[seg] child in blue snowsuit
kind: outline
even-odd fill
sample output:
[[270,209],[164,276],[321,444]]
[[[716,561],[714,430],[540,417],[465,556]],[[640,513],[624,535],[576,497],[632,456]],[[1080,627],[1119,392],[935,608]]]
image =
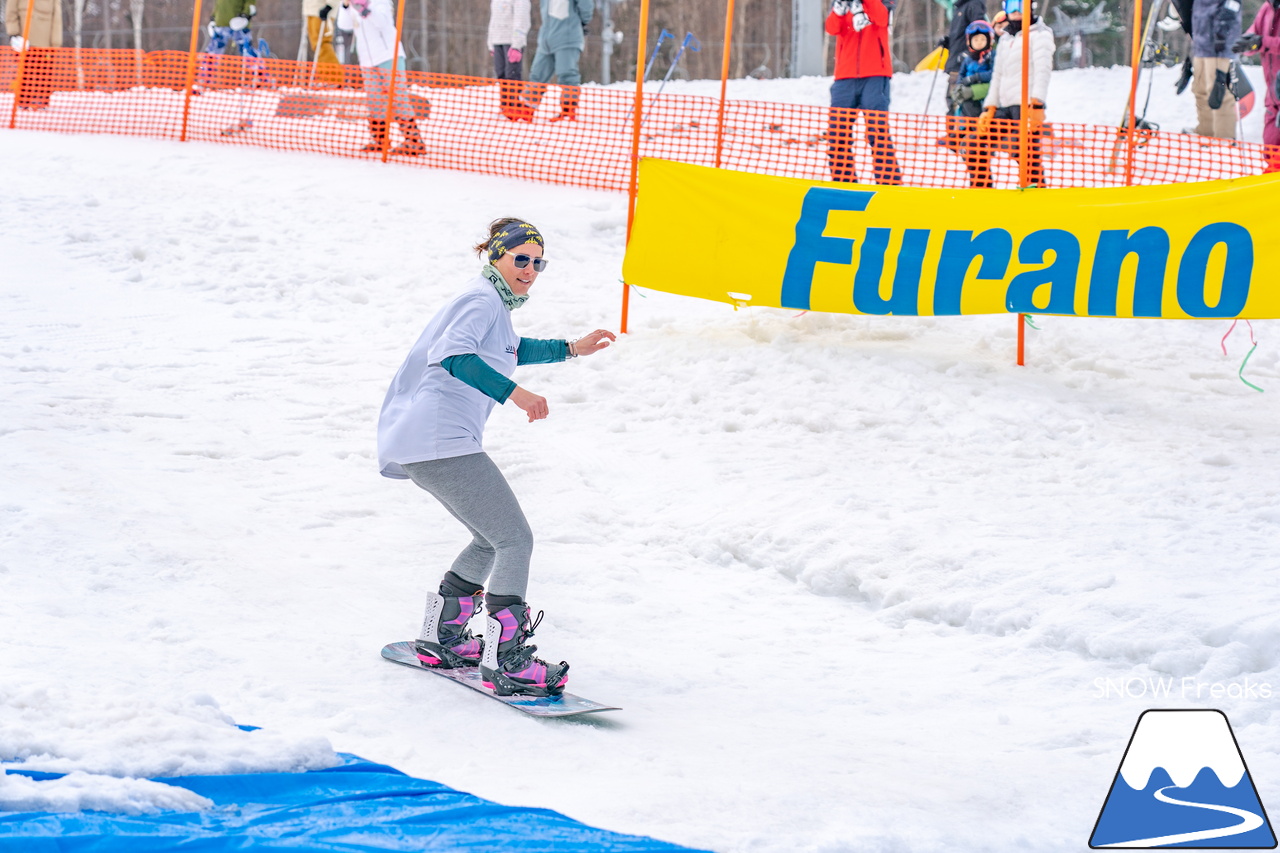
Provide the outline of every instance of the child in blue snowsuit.
[[955,106],[953,115],[975,118],[982,113],[982,103],[988,93],[994,62],[994,33],[992,27],[983,19],[970,24],[965,30],[966,48],[961,54],[958,67],[959,75],[951,90],[951,101]]
[[[992,26],[984,20],[976,20],[965,29],[966,49],[961,52],[958,64],[958,76],[949,93],[949,103],[953,105],[948,121],[946,145],[964,159],[968,170],[980,141],[976,136],[974,119],[982,114],[984,100],[989,90],[994,64],[995,35]],[[972,168],[969,182],[973,184]]]

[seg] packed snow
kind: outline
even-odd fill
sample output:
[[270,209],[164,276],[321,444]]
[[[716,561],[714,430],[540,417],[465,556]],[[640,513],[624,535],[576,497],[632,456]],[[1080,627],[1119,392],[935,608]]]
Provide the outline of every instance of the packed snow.
[[[500,802],[551,808],[596,826],[722,851],[1046,851],[1083,849],[1140,711],[1150,707],[1223,708],[1265,804],[1280,802],[1280,744],[1274,736],[1280,677],[1280,449],[1280,321],[1240,323],[1220,347],[1230,322],[1038,318],[1024,368],[1014,365],[1014,317],[882,318],[731,308],[645,290],[632,292],[629,333],[604,352],[565,364],[520,368],[516,381],[549,398],[551,418],[531,424],[510,405],[495,410],[485,443],[523,503],[537,539],[529,603],[547,612],[536,639],[545,658],[571,661],[570,690],[626,709],[576,721],[535,721],[447,682],[380,661],[380,646],[416,634],[426,593],[465,543],[465,531],[421,490],[377,475],[374,426],[386,385],[429,316],[475,273],[474,245],[489,219],[515,212],[544,229],[551,264],[513,320],[524,336],[563,337],[618,326],[626,196],[419,168],[197,143],[7,131],[0,152],[11,168],[0,191],[0,459],[0,763],[69,776],[47,781],[0,775],[0,810],[196,810],[208,801],[148,777],[324,768],[346,751]],[[1056,75],[1054,109],[1089,111],[1098,70]]]

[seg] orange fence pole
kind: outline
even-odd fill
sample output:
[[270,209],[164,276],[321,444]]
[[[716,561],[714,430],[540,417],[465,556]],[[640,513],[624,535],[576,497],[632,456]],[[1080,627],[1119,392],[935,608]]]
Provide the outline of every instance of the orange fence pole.
[[[628,192],[628,213],[626,231],[626,240],[629,244],[635,212],[638,190],[638,170],[640,131],[642,119],[643,103],[644,64],[647,51],[647,32],[649,13],[649,0],[641,0],[637,54],[636,81],[636,88],[632,113],[632,138]],[[621,333],[626,334],[629,305],[629,286],[623,281],[622,306],[620,328]]]
[[1020,154],[1019,187],[1026,188],[1030,182],[1029,155],[1029,133],[1030,113],[1029,80],[1030,29],[1034,8],[1034,0],[1025,3],[1021,32],[1022,49],[1021,62],[1021,78],[1022,82],[1019,124],[1019,150]]
[[8,127],[12,130],[15,126],[18,102],[22,94],[25,64],[26,58],[31,48],[29,41],[29,35],[33,9],[35,0],[26,0],[27,4],[22,36],[25,49],[20,53],[14,98]]
[[[383,136],[381,160],[385,163],[388,159],[390,143],[390,130],[393,117],[393,111],[396,83],[396,72],[399,62],[399,55],[401,48],[401,36],[403,27],[404,9],[406,0],[399,0],[397,12],[395,44],[391,64],[391,75],[388,90],[388,98],[385,122],[386,131]],[[317,50],[319,50],[319,41],[317,41]]]
[[720,169],[722,152],[724,131],[724,119],[728,73],[729,69],[735,0],[728,0],[727,4],[725,34],[722,65],[719,109],[717,118],[715,152],[714,166]]
[[[1021,64],[1021,96],[1019,126],[1019,188],[1026,188],[1030,182],[1030,171],[1029,164],[1030,144],[1029,135],[1030,113],[1029,80],[1030,28],[1034,14],[1034,4],[1033,0],[1023,10],[1023,18],[1021,32],[1022,49]],[[1017,316],[1017,344],[1016,363],[1020,366],[1025,365],[1025,317],[1020,312]]]
[[1142,23],[1143,0],[1134,0],[1134,20],[1133,24],[1131,86],[1127,119],[1127,152],[1125,174],[1125,186],[1131,186],[1133,182],[1133,174],[1136,137],[1136,100],[1142,54],[1145,47],[1142,43],[1143,30]]
[[185,88],[182,120],[179,141],[186,141],[189,120],[190,106],[196,70],[198,38],[201,15],[201,0],[195,0],[194,5]]

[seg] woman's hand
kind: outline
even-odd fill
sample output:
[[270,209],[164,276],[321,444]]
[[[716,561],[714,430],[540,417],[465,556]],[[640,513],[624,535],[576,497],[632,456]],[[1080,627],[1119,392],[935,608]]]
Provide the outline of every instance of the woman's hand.
[[531,422],[548,417],[549,411],[547,400],[543,397],[517,386],[507,398],[527,414],[529,422]]
[[613,333],[606,330],[596,330],[574,342],[574,350],[577,355],[588,355],[608,347],[610,341],[615,341],[616,337]]

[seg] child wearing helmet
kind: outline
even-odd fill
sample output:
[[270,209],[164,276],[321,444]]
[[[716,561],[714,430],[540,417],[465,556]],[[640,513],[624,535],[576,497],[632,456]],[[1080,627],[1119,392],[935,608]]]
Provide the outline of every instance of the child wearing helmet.
[[984,20],[971,22],[965,31],[966,49],[960,53],[957,65],[958,77],[951,91],[951,101],[954,105],[953,115],[976,117],[983,111],[983,102],[990,88],[994,59],[994,32],[992,26]]

